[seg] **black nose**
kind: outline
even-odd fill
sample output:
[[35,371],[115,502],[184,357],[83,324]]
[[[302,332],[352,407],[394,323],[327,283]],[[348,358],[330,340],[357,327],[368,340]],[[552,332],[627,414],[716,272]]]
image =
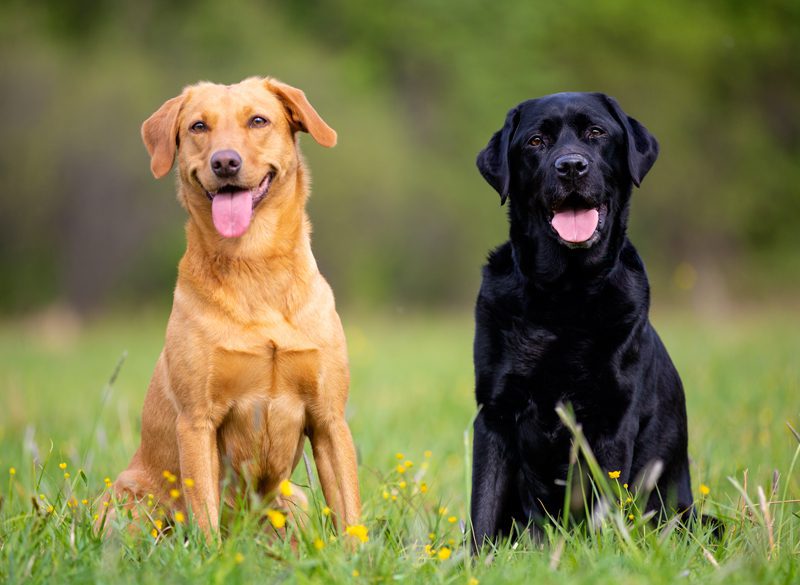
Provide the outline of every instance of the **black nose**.
[[583,176],[588,172],[589,162],[583,155],[573,153],[560,156],[556,159],[555,164],[556,171],[560,177],[575,179]]
[[240,170],[242,163],[240,155],[234,150],[227,149],[218,151],[212,155],[210,164],[213,171],[217,176],[222,178],[235,176]]

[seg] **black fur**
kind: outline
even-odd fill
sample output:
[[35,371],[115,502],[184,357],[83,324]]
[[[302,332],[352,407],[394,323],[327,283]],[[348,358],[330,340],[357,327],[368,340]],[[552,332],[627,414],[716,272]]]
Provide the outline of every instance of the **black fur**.
[[[548,514],[558,518],[563,504],[571,436],[553,410],[559,402],[570,403],[600,465],[606,471],[622,471],[618,481],[631,484],[647,463],[660,460],[664,469],[646,509],[687,511],[692,503],[687,452],[687,424],[684,395],[680,378],[649,320],[649,286],[643,263],[625,233],[632,185],[638,186],[657,158],[659,144],[640,123],[626,115],[614,100],[602,94],[568,93],[526,101],[509,111],[504,127],[493,136],[476,161],[480,172],[505,201],[509,197],[510,240],[490,254],[477,300],[474,351],[477,401],[480,408],[474,427],[472,518],[475,546],[509,531],[513,523],[524,526],[541,524]],[[550,223],[554,208],[600,208],[601,223],[590,240],[576,244],[563,241]],[[559,176],[554,161],[565,154],[582,156],[589,163],[585,176]]]

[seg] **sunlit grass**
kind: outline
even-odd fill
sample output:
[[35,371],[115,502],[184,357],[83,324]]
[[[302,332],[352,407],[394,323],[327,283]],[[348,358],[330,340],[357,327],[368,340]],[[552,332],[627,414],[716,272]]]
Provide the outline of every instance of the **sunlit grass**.
[[[248,495],[224,514],[221,538],[208,542],[189,518],[161,517],[160,503],[146,499],[139,504],[149,512],[133,523],[122,512],[112,520],[112,538],[99,538],[93,527],[106,510],[102,501],[109,483],[126,465],[138,442],[138,412],[163,336],[164,314],[97,322],[80,331],[43,333],[25,324],[4,325],[0,333],[0,476],[5,476],[0,513],[0,582],[83,582],[349,582],[492,583],[536,581],[546,583],[796,582],[800,573],[800,494],[798,442],[787,424],[800,429],[799,319],[774,314],[749,314],[727,322],[698,321],[685,316],[657,315],[656,323],[685,381],[689,412],[693,486],[700,511],[719,517],[727,530],[719,542],[702,526],[683,527],[675,519],[656,526],[640,513],[635,491],[617,481],[612,470],[593,470],[593,490],[607,505],[596,523],[556,520],[535,543],[527,537],[506,540],[471,563],[468,554],[469,427],[473,414],[470,316],[411,315],[359,318],[346,316],[353,380],[348,415],[359,452],[364,515],[361,524],[337,533],[311,465],[299,464],[292,481],[309,496],[309,507],[286,513]],[[125,352],[126,358],[112,384],[107,381]]]

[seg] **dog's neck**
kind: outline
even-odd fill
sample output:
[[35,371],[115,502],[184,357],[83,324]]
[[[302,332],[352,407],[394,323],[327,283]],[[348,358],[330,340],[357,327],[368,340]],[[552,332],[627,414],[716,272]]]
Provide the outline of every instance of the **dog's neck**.
[[195,198],[195,205],[186,204],[190,215],[186,225],[187,248],[179,267],[182,282],[188,283],[199,294],[213,299],[215,290],[226,289],[229,298],[238,299],[243,305],[270,306],[288,314],[294,311],[287,303],[303,304],[299,294],[293,294],[293,289],[306,290],[308,284],[319,272],[310,246],[310,224],[305,209],[308,192],[307,169],[299,159],[296,169],[277,179],[266,198],[255,210],[253,220],[246,233],[241,238],[227,239],[220,236],[213,227],[210,211],[201,199]]

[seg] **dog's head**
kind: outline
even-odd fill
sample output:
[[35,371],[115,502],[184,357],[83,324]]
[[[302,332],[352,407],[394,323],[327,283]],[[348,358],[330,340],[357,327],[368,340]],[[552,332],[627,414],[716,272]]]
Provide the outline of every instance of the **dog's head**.
[[294,144],[296,131],[308,131],[322,146],[331,147],[336,144],[336,132],[323,121],[300,90],[273,79],[251,78],[230,86],[207,83],[187,87],[180,95],[165,102],[142,126],[142,138],[151,157],[151,169],[156,179],[165,176],[172,167],[177,154],[179,170],[187,206],[200,208],[210,214],[216,231],[225,238],[240,237],[245,233],[260,203],[269,196],[269,191],[296,168],[298,157]]
[[501,196],[501,203],[511,197],[512,239],[516,228],[520,235],[557,254],[583,254],[587,259],[604,255],[608,249],[610,240],[623,238],[632,183],[638,187],[658,155],[658,142],[640,123],[625,114],[614,99],[599,93],[562,93],[526,101],[509,111],[503,128],[496,133],[478,156],[477,165],[482,175]]

